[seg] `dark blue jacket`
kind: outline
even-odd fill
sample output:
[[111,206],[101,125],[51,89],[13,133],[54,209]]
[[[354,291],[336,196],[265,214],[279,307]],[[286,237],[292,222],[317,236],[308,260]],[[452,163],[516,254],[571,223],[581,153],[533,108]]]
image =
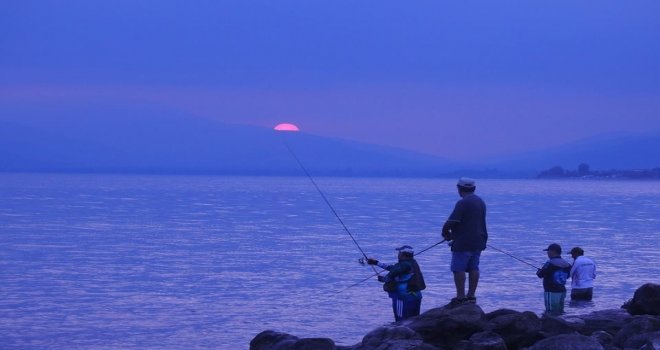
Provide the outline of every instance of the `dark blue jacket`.
[[558,256],[552,258],[545,263],[542,268],[537,271],[537,276],[543,279],[544,292],[553,292],[557,293],[566,292],[565,284],[570,273],[571,265],[564,259]]

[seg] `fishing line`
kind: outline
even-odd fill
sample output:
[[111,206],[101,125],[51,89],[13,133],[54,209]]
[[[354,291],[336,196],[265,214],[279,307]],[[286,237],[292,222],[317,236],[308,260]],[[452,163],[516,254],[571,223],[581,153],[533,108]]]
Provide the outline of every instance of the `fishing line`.
[[[349,289],[356,286],[361,284],[374,277],[378,275],[377,274],[373,274],[368,277],[345,288],[341,290],[334,293],[328,297],[328,299]],[[414,254],[414,256],[418,256],[436,246],[445,242],[446,242],[446,238]],[[382,272],[385,270],[381,271]]]
[[[491,248],[508,256],[523,263],[533,267],[536,269],[538,269],[538,267],[537,266],[530,263],[507,252],[493,246],[489,244],[485,244],[487,245],[487,247]],[[424,221],[431,222],[430,220],[426,220]]]
[[415,256],[419,255],[438,245],[443,243],[446,242],[446,239],[444,239],[434,244],[433,245],[426,248],[415,254],[413,255]]
[[[286,141],[286,139],[282,138],[284,144],[287,149],[312,183],[327,205],[331,210],[334,215],[338,220],[344,229],[348,234],[365,259],[369,259],[366,254],[363,249],[362,249],[353,235],[347,227],[327,198],[315,181],[306,168],[299,159],[295,153]],[[380,272],[377,271],[373,265],[370,265],[376,274],[376,275],[380,275]]]
[[517,260],[523,263],[535,268],[535,269],[539,269],[538,268],[537,266],[530,263],[507,252],[497,248],[489,244],[487,244],[488,247],[507,255],[512,258]]

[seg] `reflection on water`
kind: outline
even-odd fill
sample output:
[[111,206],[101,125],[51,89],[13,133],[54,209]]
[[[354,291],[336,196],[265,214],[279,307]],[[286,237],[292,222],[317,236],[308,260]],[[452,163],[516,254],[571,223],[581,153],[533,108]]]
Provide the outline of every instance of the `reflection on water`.
[[[64,349],[85,348],[247,348],[249,340],[261,330],[272,329],[304,337],[330,337],[342,344],[356,344],[368,330],[392,321],[389,299],[375,279],[367,279],[374,271],[357,263],[360,253],[307,178],[197,177],[3,174],[0,180],[0,343],[12,347]],[[593,302],[566,302],[568,315],[620,307],[642,283],[657,282],[660,232],[660,182],[485,180],[478,182],[478,193],[487,201],[491,248],[482,254],[482,276],[477,294],[479,303],[486,312],[501,308],[543,312],[543,292],[535,268],[497,250],[501,250],[538,267],[547,259],[543,247],[558,241],[566,250],[579,245],[597,264],[598,273]],[[381,261],[394,261],[396,245],[411,244],[419,251],[440,241],[440,228],[457,199],[453,180],[407,179],[354,179],[322,178],[315,179],[363,249]],[[448,246],[440,245],[417,257],[426,279],[422,311],[446,304],[454,293]]]
[[567,304],[567,308],[571,308],[577,310],[584,309],[584,311],[591,311],[592,308],[595,307],[595,303],[592,301],[574,300],[570,300],[570,296]]

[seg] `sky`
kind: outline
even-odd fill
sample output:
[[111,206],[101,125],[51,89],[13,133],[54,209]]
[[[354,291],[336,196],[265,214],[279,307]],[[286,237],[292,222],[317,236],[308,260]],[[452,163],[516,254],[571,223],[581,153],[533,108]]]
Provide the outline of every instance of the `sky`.
[[[70,110],[73,115],[83,107],[146,108],[231,123],[268,127],[284,122],[294,123],[307,133],[399,147],[454,159],[473,158],[552,147],[595,135],[660,130],[660,2],[656,0],[616,1],[453,1],[257,0],[253,1],[95,0],[5,0],[0,3],[0,118],[12,118],[16,111]],[[76,117],[94,118],[93,112]]]

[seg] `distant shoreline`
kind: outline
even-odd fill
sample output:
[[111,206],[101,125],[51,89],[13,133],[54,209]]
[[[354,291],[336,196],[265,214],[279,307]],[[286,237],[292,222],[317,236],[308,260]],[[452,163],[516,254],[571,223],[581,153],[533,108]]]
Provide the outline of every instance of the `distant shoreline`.
[[[315,177],[356,178],[431,179],[453,179],[462,176],[468,176],[480,179],[507,180],[594,180],[598,181],[605,180],[631,180],[654,181],[660,180],[660,167],[648,170],[623,170],[595,171],[588,174],[579,174],[572,172],[555,173],[541,172],[535,175],[532,173],[523,175],[516,173],[497,172],[493,173],[467,170],[462,172],[454,172],[447,174],[392,174],[387,172],[375,174],[369,173],[321,172],[311,175]],[[62,175],[115,175],[138,176],[215,176],[238,177],[305,177],[305,174],[294,172],[249,172],[213,171],[174,171],[106,170],[102,171],[96,170],[11,170],[1,169],[0,174],[10,174],[17,175],[21,174]]]
[[601,171],[590,171],[588,164],[582,163],[576,171],[570,170],[566,170],[559,166],[556,166],[539,173],[536,178],[541,179],[559,179],[563,178],[593,180],[660,180],[660,168],[627,170],[616,170],[616,169]]

